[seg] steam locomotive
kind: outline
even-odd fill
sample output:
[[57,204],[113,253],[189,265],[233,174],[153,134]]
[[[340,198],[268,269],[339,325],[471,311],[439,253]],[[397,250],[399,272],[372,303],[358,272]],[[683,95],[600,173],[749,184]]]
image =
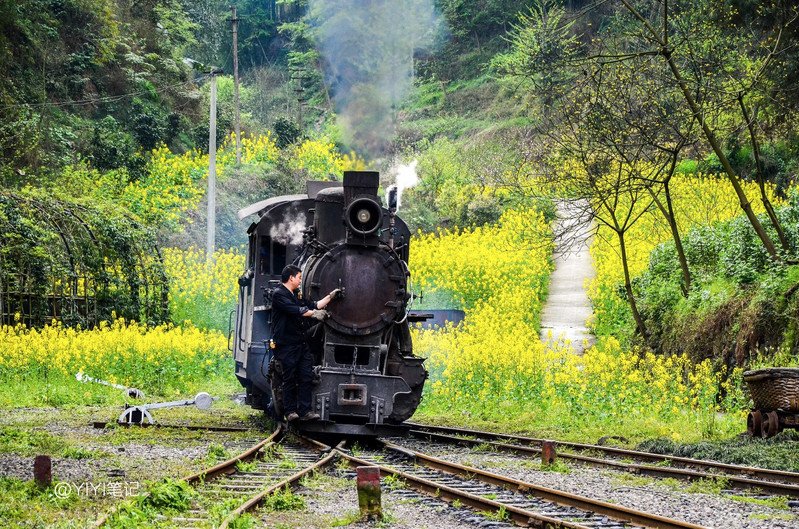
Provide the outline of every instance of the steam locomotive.
[[250,226],[246,272],[241,276],[232,347],[237,378],[246,390],[246,403],[280,420],[283,414],[281,372],[268,345],[272,334],[271,291],[281,285],[280,276],[285,264],[295,264],[302,269],[301,297],[317,301],[337,287],[344,293],[326,307],[329,317],[306,331],[315,366],[311,410],[322,416],[320,421],[294,422],[302,431],[341,435],[381,435],[392,432],[418,408],[427,374],[422,359],[413,355],[409,323],[431,317],[409,311],[413,297],[408,264],[410,233],[404,221],[397,214],[397,190],[389,188],[387,209],[378,194],[379,173],[370,171],[345,171],[343,182],[308,182],[306,195],[279,196],[252,205],[239,211],[240,219],[257,212],[260,218]]

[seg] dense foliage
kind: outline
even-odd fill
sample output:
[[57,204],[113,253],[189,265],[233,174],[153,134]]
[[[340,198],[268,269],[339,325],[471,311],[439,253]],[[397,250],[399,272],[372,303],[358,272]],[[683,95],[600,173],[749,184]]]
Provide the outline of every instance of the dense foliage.
[[[770,259],[745,219],[738,217],[712,226],[699,226],[687,232],[683,241],[696,281],[694,287],[687,296],[681,296],[673,242],[662,243],[652,251],[648,266],[637,280],[636,287],[652,338],[664,353],[688,353],[694,358],[713,358],[729,366],[745,364],[752,366],[775,365],[797,365],[799,345],[799,302],[795,295],[799,281],[799,270],[794,261],[776,262]],[[799,199],[796,188],[791,188],[787,203],[776,210],[789,242],[789,250],[794,256],[799,250]]]
[[[618,247],[618,240],[609,227],[599,227],[596,242],[591,249],[597,275],[589,287],[589,292],[594,308],[593,330],[601,335],[614,335],[625,329],[630,330],[630,314],[626,297],[623,292],[623,274]],[[729,191],[729,184],[716,175],[677,175],[672,183],[675,202],[677,223],[684,232],[694,228],[710,227],[739,216],[740,207],[735,198]],[[650,254],[658,244],[670,240],[672,236],[657,209],[648,209],[630,229],[627,246],[630,272],[634,276],[641,274],[649,264]],[[715,247],[700,250],[703,254],[689,255],[694,276],[701,272],[694,263],[694,258],[713,259]],[[671,285],[673,292],[671,296],[683,296],[679,283]],[[756,243],[751,249],[762,261],[764,252]],[[618,207],[620,211],[626,211],[630,202],[620,201]],[[676,255],[672,254],[674,260],[669,266],[670,271],[679,266]],[[746,189],[751,192],[756,188],[756,184],[749,184]],[[752,231],[747,231],[746,236],[751,246]],[[754,204],[758,211],[762,213],[762,205]],[[718,264],[718,260],[710,265]]]
[[15,318],[28,325],[41,326],[55,318],[67,325],[93,326],[115,313],[122,317],[157,323],[166,321],[168,317],[166,302],[168,285],[153,233],[133,216],[121,212],[110,204],[59,197],[58,191],[42,192],[26,189],[19,192],[0,191],[0,323],[12,323]]
[[5,80],[0,89],[0,104],[3,110],[0,121],[1,177],[6,185],[26,180],[30,171],[35,177],[55,178],[59,168],[82,159],[90,160],[98,169],[105,170],[126,167],[134,176],[142,168],[136,154],[141,149],[150,150],[163,141],[175,146],[185,146],[196,120],[197,100],[189,69],[182,63],[183,53],[194,40],[194,33],[198,28],[189,20],[180,4],[174,0],[162,2],[112,2],[105,0],[71,0],[59,1],[27,0],[23,2],[5,2],[0,5],[4,54],[0,60],[0,70]]

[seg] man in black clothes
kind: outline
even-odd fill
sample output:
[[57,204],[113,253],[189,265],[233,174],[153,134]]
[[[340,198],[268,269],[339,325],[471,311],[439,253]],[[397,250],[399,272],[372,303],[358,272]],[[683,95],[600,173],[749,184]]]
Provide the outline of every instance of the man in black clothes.
[[272,314],[274,351],[276,359],[282,365],[283,387],[283,402],[284,414],[287,421],[302,420],[318,420],[321,416],[311,411],[311,386],[313,377],[312,368],[313,360],[307,342],[302,322],[302,317],[311,317],[321,321],[328,315],[323,309],[329,302],[340,294],[340,290],[336,289],[317,302],[300,301],[295,294],[301,283],[301,269],[291,264],[283,269],[281,277],[282,286],[276,288],[272,294]]

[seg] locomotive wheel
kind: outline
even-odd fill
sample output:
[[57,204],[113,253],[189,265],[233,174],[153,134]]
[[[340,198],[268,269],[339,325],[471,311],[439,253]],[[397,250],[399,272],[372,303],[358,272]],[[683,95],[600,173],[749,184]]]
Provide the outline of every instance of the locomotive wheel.
[[748,414],[747,421],[747,433],[751,436],[757,436],[761,435],[762,429],[762,420],[763,416],[760,410],[753,410]]
[[775,411],[771,411],[764,414],[762,419],[761,432],[761,437],[765,438],[769,438],[775,436],[779,431],[779,414]]

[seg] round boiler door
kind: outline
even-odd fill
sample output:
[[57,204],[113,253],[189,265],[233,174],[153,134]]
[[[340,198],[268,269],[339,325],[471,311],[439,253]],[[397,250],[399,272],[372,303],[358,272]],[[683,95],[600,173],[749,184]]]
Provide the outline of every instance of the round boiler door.
[[344,289],[344,296],[331,302],[326,308],[331,316],[326,322],[337,330],[349,334],[369,334],[383,328],[395,319],[404,302],[406,280],[403,264],[393,256],[378,248],[348,246],[342,244],[329,252],[311,267],[311,283],[315,299],[319,299],[331,291],[340,287]]

